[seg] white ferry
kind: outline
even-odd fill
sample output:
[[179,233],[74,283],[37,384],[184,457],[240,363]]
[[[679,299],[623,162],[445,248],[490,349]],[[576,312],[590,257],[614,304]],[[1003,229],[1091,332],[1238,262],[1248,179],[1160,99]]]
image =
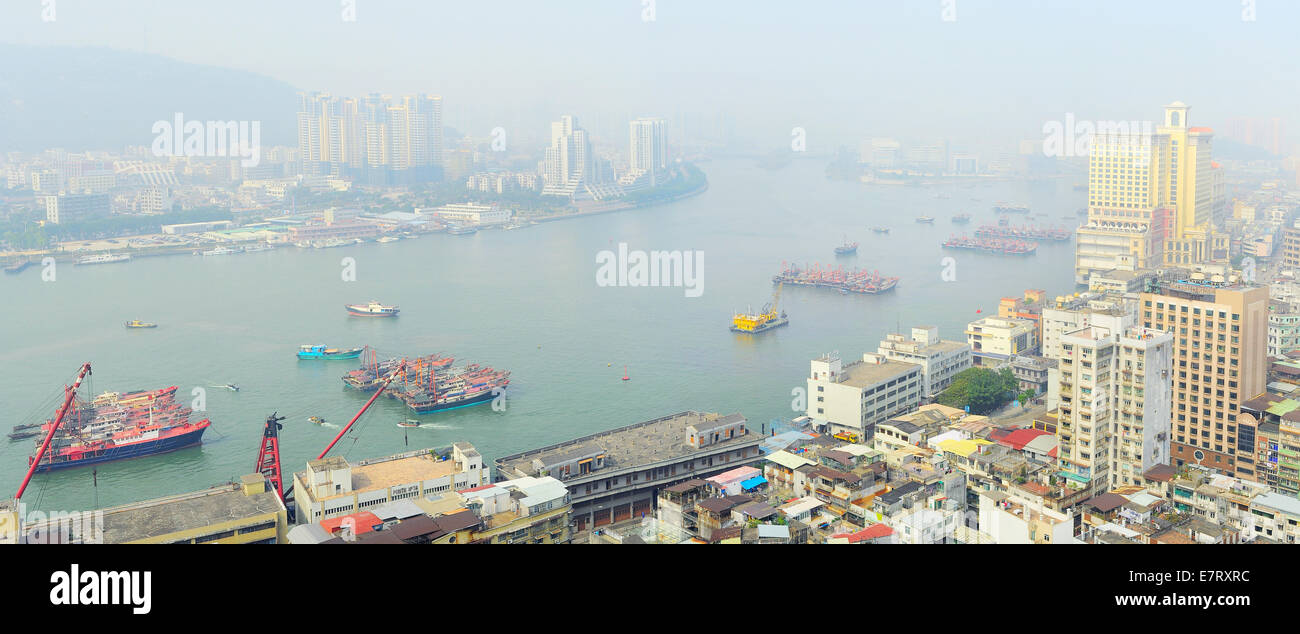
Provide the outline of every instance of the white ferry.
[[121,262],[126,262],[131,260],[131,255],[127,254],[101,254],[103,255],[86,256],[77,260],[76,264],[80,265],[101,264]]

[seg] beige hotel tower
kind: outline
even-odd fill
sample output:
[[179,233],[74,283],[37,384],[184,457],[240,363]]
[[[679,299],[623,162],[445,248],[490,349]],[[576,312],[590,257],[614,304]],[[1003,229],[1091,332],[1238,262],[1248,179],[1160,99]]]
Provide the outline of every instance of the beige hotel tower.
[[1188,126],[1188,106],[1177,101],[1165,107],[1163,124],[1151,130],[1149,126],[1100,126],[1093,138],[1089,156],[1088,221],[1076,231],[1076,283],[1087,283],[1090,272],[1117,269],[1157,268],[1163,265],[1189,265],[1226,257],[1227,238],[1214,235],[1211,219],[1215,201],[1211,155],[1212,129]]

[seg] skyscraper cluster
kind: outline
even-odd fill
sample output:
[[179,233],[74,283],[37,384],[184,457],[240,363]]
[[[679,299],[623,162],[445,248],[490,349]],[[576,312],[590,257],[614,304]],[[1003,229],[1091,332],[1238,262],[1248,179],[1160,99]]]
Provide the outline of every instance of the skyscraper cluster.
[[389,95],[373,94],[360,99],[337,97],[324,93],[299,93],[298,134],[303,173],[307,175],[348,175],[372,185],[395,185],[439,180],[443,164],[442,97],[422,94],[394,98]]

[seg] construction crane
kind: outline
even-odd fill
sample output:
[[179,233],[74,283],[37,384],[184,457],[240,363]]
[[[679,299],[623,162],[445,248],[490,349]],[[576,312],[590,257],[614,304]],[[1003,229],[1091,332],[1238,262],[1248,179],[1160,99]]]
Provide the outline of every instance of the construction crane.
[[285,495],[282,484],[282,477],[278,439],[278,431],[284,427],[279,421],[284,420],[285,417],[279,417],[276,412],[266,418],[263,437],[259,452],[256,470],[270,481],[279,497],[284,501]]
[[31,459],[28,470],[15,496],[15,502],[21,498],[33,475],[38,468],[72,402],[76,391],[86,376],[91,373],[91,364],[87,361],[81,368],[74,382],[70,387],[65,386],[65,397],[62,405],[35,457]]
[[[282,500],[288,506],[292,501],[293,486],[291,482],[288,488],[281,491],[282,480],[278,442],[278,432],[283,426],[278,422],[284,419],[273,413],[266,421],[257,467],[258,471],[271,480]],[[317,460],[324,458],[328,453],[387,388],[390,383],[400,375],[406,376],[407,360],[403,359],[383,380],[370,398],[317,457]]]
[[779,303],[783,282],[781,281],[774,292],[772,301],[764,305],[759,314],[736,313],[733,318],[733,323],[730,330],[736,332],[755,334],[788,324],[788,320],[784,312],[779,312]]

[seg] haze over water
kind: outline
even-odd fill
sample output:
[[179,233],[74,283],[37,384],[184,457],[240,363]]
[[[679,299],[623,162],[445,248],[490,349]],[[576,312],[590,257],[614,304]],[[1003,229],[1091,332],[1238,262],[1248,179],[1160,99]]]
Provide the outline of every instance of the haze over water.
[[[343,388],[340,378],[355,361],[297,361],[298,345],[373,346],[382,357],[441,353],[513,372],[504,413],[485,405],[420,417],[429,426],[405,431],[395,424],[411,415],[398,401],[382,397],[332,453],[354,460],[390,454],[411,449],[471,441],[488,459],[688,409],[745,414],[754,429],[774,418],[791,418],[791,389],[804,385],[810,357],[837,349],[847,360],[873,350],[887,332],[934,324],[945,339],[962,339],[966,322],[996,311],[998,298],[1041,287],[1051,295],[1072,292],[1073,242],[1041,242],[1037,255],[1024,258],[942,250],[945,238],[996,222],[994,201],[1027,203],[1039,224],[1074,228],[1070,215],[1084,204],[1085,193],[1072,191],[1073,178],[927,187],[869,185],[825,179],[823,160],[809,158],[771,172],[742,159],[701,163],[711,188],[700,196],[662,207],[543,224],[515,231],[490,231],[321,250],[289,248],[239,256],[141,258],[127,264],[82,267],[60,264],[56,282],[41,282],[39,267],[0,280],[11,309],[0,315],[0,406],[7,427],[52,416],[61,390],[83,361],[92,361],[95,374],[81,394],[179,386],[178,399],[192,401],[191,389],[203,387],[212,424],[200,448],[98,466],[98,503],[101,507],[207,487],[253,471],[264,418],[274,410],[285,416],[280,448],[286,472],[302,470],[338,431],[306,422],[315,415],[341,426],[363,405],[366,396]],[[840,295],[832,290],[786,287],[781,300],[791,325],[754,338],[727,332],[732,312],[768,302],[782,261],[860,266],[903,278],[895,291],[879,296]],[[597,287],[596,254],[621,242],[633,250],[704,251],[703,296],[689,299],[681,288]],[[90,468],[37,476],[24,499],[34,509],[83,509],[97,504]],[[16,489],[24,473],[31,440],[0,444],[0,483]],[[348,318],[342,305],[372,299],[402,307],[396,320]],[[836,259],[831,251],[846,237],[862,243],[856,257]],[[941,258],[956,258],[957,283],[941,281]],[[341,282],[342,258],[356,258],[357,282]],[[161,324],[156,330],[127,331],[122,322],[136,318]],[[952,225],[950,216],[965,212],[975,216],[968,225]],[[920,214],[937,218],[933,226],[914,222]],[[877,224],[892,227],[888,236],[870,232]],[[238,394],[214,386],[241,385]],[[632,380],[620,381],[625,364]]]

